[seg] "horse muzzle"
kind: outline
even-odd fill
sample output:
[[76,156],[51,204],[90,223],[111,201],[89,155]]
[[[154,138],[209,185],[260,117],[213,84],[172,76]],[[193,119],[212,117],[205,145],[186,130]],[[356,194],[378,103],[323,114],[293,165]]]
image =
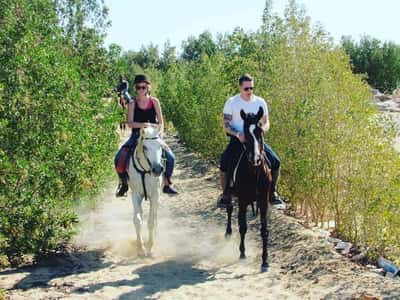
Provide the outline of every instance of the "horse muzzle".
[[157,177],[161,175],[164,170],[163,166],[160,164],[155,164],[152,168],[151,173],[152,171],[153,176]]
[[262,160],[261,156],[257,156],[250,162],[252,163],[254,167],[260,166],[262,164]]

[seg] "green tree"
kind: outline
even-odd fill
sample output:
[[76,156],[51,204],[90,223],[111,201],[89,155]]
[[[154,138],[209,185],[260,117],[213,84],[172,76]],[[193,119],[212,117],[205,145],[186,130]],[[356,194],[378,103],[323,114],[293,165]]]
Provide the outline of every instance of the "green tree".
[[199,61],[204,53],[209,56],[212,56],[217,50],[216,44],[213,40],[211,33],[206,31],[200,34],[198,38],[193,37],[189,37],[187,41],[184,41],[182,46],[183,50],[181,57],[183,60],[190,61]]
[[359,43],[354,42],[350,37],[342,37],[342,44],[343,47],[350,57],[353,70],[355,73],[364,74],[367,76],[367,80],[370,85],[382,91],[391,92],[400,85],[400,46],[390,42],[383,43],[377,39],[366,36],[361,39]]

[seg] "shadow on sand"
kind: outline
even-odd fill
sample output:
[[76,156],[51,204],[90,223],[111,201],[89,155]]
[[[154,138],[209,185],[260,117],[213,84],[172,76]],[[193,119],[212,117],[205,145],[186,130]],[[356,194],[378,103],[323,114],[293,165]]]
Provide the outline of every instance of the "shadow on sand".
[[99,283],[76,289],[73,293],[82,294],[93,293],[106,287],[114,287],[116,288],[124,286],[137,287],[135,291],[129,292],[120,296],[118,299],[122,299],[126,300],[131,299],[143,299],[160,292],[177,289],[184,285],[193,285],[206,282],[206,281],[215,280],[213,274],[208,271],[194,267],[195,262],[191,261],[187,261],[167,260],[169,261],[162,262],[147,266],[134,270],[133,274],[139,277],[130,280],[128,279],[110,282]]
[[52,287],[49,283],[52,279],[61,278],[74,274],[86,273],[96,271],[108,267],[110,263],[103,263],[104,251],[102,250],[89,251],[79,250],[72,251],[74,252],[53,254],[44,258],[34,265],[0,272],[0,277],[5,276],[13,276],[18,277],[18,274],[29,273],[24,278],[18,281],[13,285],[13,289],[20,289],[25,290],[37,287]]

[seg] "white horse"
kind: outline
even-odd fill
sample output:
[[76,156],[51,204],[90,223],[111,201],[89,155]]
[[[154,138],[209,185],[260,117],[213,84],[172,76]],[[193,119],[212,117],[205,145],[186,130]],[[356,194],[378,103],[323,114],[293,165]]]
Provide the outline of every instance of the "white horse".
[[146,245],[146,249],[150,254],[153,244],[153,237],[156,224],[158,203],[160,196],[163,170],[162,161],[162,150],[165,144],[160,137],[159,129],[152,127],[141,128],[137,145],[133,155],[133,159],[130,160],[128,173],[129,175],[129,185],[131,189],[134,212],[134,217],[133,219],[137,236],[137,247],[139,256],[145,255],[141,231],[143,220],[142,200],[146,198],[150,201],[150,209],[148,219],[148,228],[149,234],[148,241]]

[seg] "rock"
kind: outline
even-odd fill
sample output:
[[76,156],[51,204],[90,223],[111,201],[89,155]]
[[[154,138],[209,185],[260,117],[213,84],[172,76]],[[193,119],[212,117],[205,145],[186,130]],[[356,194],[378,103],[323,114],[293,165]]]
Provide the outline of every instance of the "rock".
[[337,244],[343,241],[341,241],[341,240],[337,238],[329,237],[328,240],[330,243]]
[[360,296],[355,298],[355,299],[364,300],[377,300],[381,299],[377,297],[366,293],[362,293]]
[[361,253],[356,255],[352,257],[351,256],[351,261],[358,262],[362,261],[366,258],[366,254],[365,253]]
[[378,96],[375,96],[375,99],[379,99],[377,100],[384,102],[382,101],[387,101],[392,99],[392,96],[390,95],[384,94],[382,94]]
[[397,266],[392,262],[382,257],[379,257],[378,262],[378,266],[384,269],[384,271],[392,274],[387,274],[390,275],[388,276],[393,275],[393,277],[399,275],[400,271],[399,267]]
[[336,250],[341,251],[341,253],[346,255],[349,254],[352,247],[353,246],[352,243],[342,241],[338,243],[335,248]]
[[374,96],[379,96],[383,94],[377,89],[371,89],[371,91]]

